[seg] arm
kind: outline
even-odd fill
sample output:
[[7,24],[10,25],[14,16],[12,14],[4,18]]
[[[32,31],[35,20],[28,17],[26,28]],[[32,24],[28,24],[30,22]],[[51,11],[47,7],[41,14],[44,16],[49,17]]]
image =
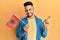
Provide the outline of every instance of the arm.
[[16,30],[16,35],[18,38],[22,38],[24,36],[23,32],[23,28],[22,23],[20,20],[18,27],[17,32]]
[[44,28],[44,24],[41,20],[41,36],[45,38],[47,35],[48,30],[46,26],[46,28]]

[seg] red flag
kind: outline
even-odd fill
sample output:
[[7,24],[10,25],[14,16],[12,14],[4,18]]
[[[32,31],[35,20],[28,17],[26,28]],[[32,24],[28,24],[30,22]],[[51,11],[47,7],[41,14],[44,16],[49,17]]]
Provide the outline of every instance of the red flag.
[[20,20],[16,15],[12,15],[12,16],[9,21],[8,21],[6,25],[10,28],[15,28],[18,24]]

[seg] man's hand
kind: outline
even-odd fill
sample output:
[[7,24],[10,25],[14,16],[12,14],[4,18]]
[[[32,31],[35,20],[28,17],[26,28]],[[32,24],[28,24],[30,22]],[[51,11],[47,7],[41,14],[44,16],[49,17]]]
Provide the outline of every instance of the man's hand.
[[28,30],[29,26],[30,25],[26,24],[23,29],[23,34],[27,34],[26,33]]
[[48,18],[44,20],[44,29],[46,29],[49,23],[48,20],[50,17],[50,15]]

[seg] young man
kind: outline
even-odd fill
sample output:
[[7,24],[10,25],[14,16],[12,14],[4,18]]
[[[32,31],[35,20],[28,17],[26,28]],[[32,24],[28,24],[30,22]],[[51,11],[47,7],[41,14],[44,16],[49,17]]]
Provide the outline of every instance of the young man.
[[45,38],[47,36],[47,32],[48,20],[46,18],[43,23],[42,19],[39,18],[34,15],[34,8],[32,2],[26,2],[25,1],[24,6],[27,16],[25,18],[21,19],[18,26],[18,31],[17,29],[16,35],[17,37],[22,39],[23,40],[41,40],[41,36]]

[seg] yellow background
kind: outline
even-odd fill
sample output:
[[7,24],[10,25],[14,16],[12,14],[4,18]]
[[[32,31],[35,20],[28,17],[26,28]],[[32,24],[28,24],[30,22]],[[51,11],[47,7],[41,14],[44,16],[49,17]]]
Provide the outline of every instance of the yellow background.
[[[49,18],[49,23],[50,23],[48,27],[48,34],[46,38],[42,38],[42,40],[60,40],[60,0],[29,0],[33,2],[35,10],[35,15],[38,16],[38,17],[43,19],[43,20],[49,16],[51,16],[50,20]],[[30,1],[28,0],[0,0],[0,40],[19,40],[16,36],[16,27],[15,29],[11,29],[7,28],[6,24],[9,19],[14,13],[20,18],[26,17],[25,16],[26,14],[25,13],[23,3],[27,1]]]

